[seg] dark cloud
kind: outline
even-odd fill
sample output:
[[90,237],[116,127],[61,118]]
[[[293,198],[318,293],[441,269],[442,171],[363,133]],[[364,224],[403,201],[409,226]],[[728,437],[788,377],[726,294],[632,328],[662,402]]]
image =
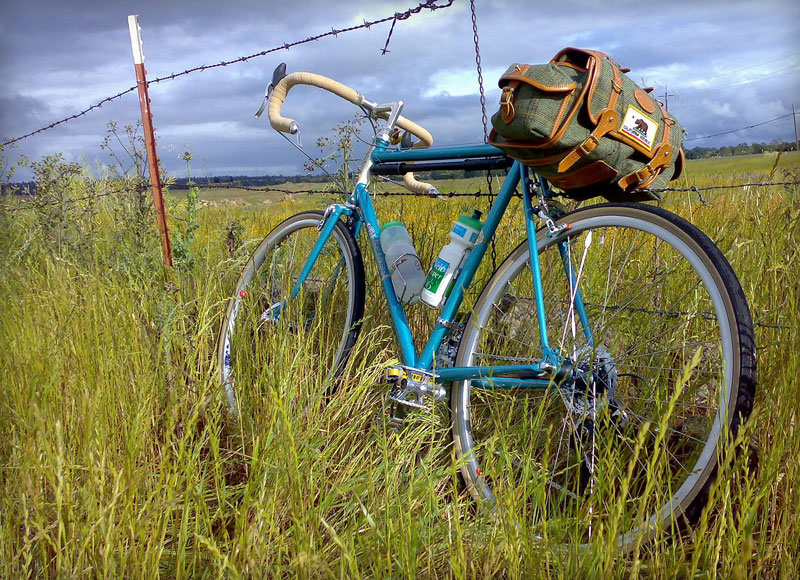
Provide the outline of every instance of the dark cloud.
[[[694,137],[737,129],[788,113],[800,90],[799,5],[780,0],[711,2],[676,0],[651,9],[634,0],[531,2],[523,0],[482,0],[477,3],[480,44],[490,116],[497,104],[496,76],[512,62],[544,62],[565,45],[602,49],[632,69],[631,78],[670,93],[670,107]],[[468,2],[458,1],[450,8],[396,23],[387,55],[381,55],[390,24],[319,41],[246,62],[194,74],[150,87],[162,161],[170,172],[183,172],[182,151],[191,150],[198,173],[292,173],[301,171],[303,156],[268,128],[266,120],[253,117],[275,65],[285,60],[290,71],[309,70],[335,78],[380,101],[404,99],[405,115],[430,128],[440,144],[481,141],[483,132],[474,70],[475,59]],[[295,3],[250,0],[224,3],[207,1],[66,2],[29,2],[10,0],[0,15],[0,136],[17,136],[71,114],[134,84],[126,17],[136,11],[142,26],[148,76],[153,78],[254,53],[336,28],[340,29],[412,7],[416,0],[370,2],[307,0]],[[20,142],[14,151],[35,157],[60,150],[73,159],[106,160],[99,146],[110,118],[122,124],[135,122],[140,111],[134,93],[70,123]],[[294,91],[284,110],[301,123],[304,143],[311,150],[318,133],[352,117],[353,107],[315,89],[301,87]],[[686,144],[693,146],[792,138],[791,118],[742,132]]]

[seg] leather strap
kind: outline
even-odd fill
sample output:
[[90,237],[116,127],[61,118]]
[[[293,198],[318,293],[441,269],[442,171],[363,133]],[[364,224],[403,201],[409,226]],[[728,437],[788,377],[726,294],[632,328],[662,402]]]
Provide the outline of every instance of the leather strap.
[[640,169],[623,176],[618,182],[619,187],[624,191],[634,187],[644,187],[653,181],[664,168],[669,166],[672,153],[672,146],[663,142],[656,147],[653,157],[650,162]]
[[514,119],[516,112],[513,102],[514,98],[514,93],[521,81],[517,80],[510,81],[503,87],[500,99],[500,109],[501,117],[506,124],[509,124]]
[[614,109],[623,91],[623,83],[620,69],[614,62],[609,59],[608,61],[611,65],[613,74],[612,91],[607,108]]
[[582,158],[591,152],[599,145],[599,141],[603,136],[617,128],[619,116],[613,108],[605,108],[600,113],[597,126],[587,138],[579,145],[571,150],[560,162],[558,166],[558,171],[562,173],[566,171]]
[[617,176],[618,172],[612,167],[601,159],[574,171],[569,172],[565,174],[547,175],[546,177],[548,181],[559,188],[568,190],[613,180]]
[[671,130],[671,126],[675,124],[674,118],[669,117],[667,113],[659,103],[658,105],[662,115],[662,121],[664,124],[664,129],[662,139],[662,143],[669,143],[669,141]]

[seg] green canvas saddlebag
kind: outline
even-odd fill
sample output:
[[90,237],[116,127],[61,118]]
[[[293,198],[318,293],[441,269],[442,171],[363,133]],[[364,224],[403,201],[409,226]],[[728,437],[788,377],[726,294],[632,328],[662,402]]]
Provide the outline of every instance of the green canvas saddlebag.
[[636,201],[660,199],[660,194],[644,188],[660,189],[679,176],[684,166],[683,129],[646,90],[638,87],[613,60],[601,52],[566,47],[546,65],[513,64],[499,80],[501,90],[500,109],[492,118],[490,142],[512,157],[532,167],[568,197],[581,200],[599,196],[615,201]]

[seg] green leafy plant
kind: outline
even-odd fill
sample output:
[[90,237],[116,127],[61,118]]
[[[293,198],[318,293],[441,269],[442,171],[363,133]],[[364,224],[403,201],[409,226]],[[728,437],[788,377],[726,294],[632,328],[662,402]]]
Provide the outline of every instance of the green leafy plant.
[[195,239],[195,233],[199,227],[198,218],[198,189],[191,177],[190,164],[193,156],[187,150],[182,157],[186,164],[188,183],[188,189],[184,200],[184,212],[182,216],[172,216],[178,227],[173,230],[172,246],[176,267],[183,270],[190,270],[195,266],[196,258],[192,245]]
[[[362,117],[357,116],[352,120],[341,123],[334,128],[332,137],[321,137],[317,139],[316,144],[321,156],[305,162],[305,169],[308,174],[320,169],[332,178],[332,182],[326,185],[325,191],[334,192],[352,192],[357,178],[356,167],[355,147],[359,140],[363,121]],[[334,168],[332,173],[327,169],[330,167]]]

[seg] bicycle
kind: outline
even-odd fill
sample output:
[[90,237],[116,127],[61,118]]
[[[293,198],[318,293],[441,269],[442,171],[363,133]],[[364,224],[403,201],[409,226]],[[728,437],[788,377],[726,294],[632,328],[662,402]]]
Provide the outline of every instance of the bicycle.
[[[401,116],[402,101],[380,104],[331,79],[309,73],[286,74],[279,67],[264,100],[273,129],[296,134],[298,124],[280,113],[290,88],[300,83],[320,87],[355,104],[379,125],[350,198],[320,211],[304,211],[285,220],[266,236],[245,266],[225,314],[218,350],[220,378],[234,413],[257,331],[304,337],[333,392],[361,328],[365,298],[364,261],[356,239],[366,229],[403,362],[390,370],[388,400],[399,423],[407,410],[449,398],[453,444],[460,472],[472,497],[491,508],[521,509],[558,544],[586,545],[601,527],[615,538],[620,552],[699,519],[724,452],[752,410],[757,356],[747,301],[733,270],[711,240],[690,223],[665,209],[634,203],[600,203],[567,213],[559,211],[548,183],[489,144],[433,148],[430,132]],[[417,352],[403,305],[396,296],[378,233],[380,225],[369,192],[370,176],[403,174],[406,188],[425,195],[438,195],[435,187],[417,180],[410,170],[454,168],[507,170],[507,175],[472,250],[422,350]],[[493,273],[470,310],[459,316],[464,296],[518,187],[521,193],[527,235]]]

